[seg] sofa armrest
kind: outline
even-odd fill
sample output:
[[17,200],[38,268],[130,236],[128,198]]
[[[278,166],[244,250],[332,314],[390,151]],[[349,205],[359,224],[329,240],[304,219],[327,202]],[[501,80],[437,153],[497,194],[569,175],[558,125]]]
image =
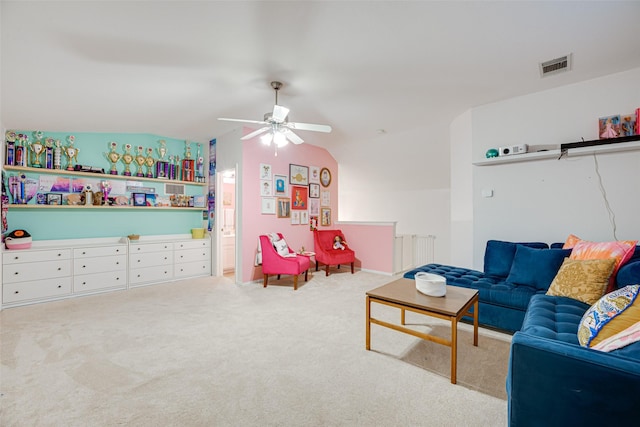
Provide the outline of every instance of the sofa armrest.
[[584,348],[575,345],[535,336],[517,331],[512,340],[507,386],[509,426],[526,426],[607,425],[613,420],[620,425],[636,424],[637,420],[637,397],[640,393],[640,361],[617,355]]
[[622,266],[619,270],[616,277],[616,282],[619,289],[627,285],[640,284],[640,260],[636,260],[627,263]]

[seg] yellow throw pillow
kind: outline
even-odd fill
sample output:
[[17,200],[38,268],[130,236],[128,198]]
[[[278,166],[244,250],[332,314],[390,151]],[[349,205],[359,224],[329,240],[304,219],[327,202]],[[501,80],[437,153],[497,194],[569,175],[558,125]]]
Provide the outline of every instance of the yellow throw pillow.
[[578,300],[591,305],[604,295],[610,277],[616,263],[616,259],[612,258],[607,259],[575,260],[566,257],[556,276],[550,285],[547,295],[556,296],[563,296]]

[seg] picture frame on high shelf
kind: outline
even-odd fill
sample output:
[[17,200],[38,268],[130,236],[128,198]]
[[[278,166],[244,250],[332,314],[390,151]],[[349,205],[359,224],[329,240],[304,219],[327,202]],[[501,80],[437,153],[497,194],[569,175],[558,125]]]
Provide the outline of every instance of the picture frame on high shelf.
[[280,218],[289,218],[291,214],[291,203],[290,198],[277,198],[277,217]]
[[305,166],[293,164],[289,164],[289,183],[293,185],[308,185],[309,183],[308,177],[309,173],[309,167]]
[[320,198],[320,184],[309,183],[309,197],[312,198]]
[[304,210],[308,209],[308,187],[304,186],[297,186],[291,185],[291,210]]
[[320,183],[320,167],[316,166],[310,166],[309,169],[309,183],[313,183],[318,184]]
[[328,188],[331,183],[331,173],[329,169],[325,167],[323,167],[320,172],[320,183],[323,187]]
[[287,195],[288,193],[288,185],[287,180],[288,182],[288,176],[286,175],[274,174],[274,186],[275,194],[278,195]]
[[321,213],[320,218],[322,227],[323,226],[330,226],[331,224],[331,209],[329,208],[321,208]]
[[146,201],[146,193],[132,193],[131,197],[133,202],[133,206],[139,207],[146,206],[147,206]]
[[274,197],[262,197],[261,200],[261,214],[274,215],[276,214],[276,198]]
[[60,193],[47,193],[46,196],[46,204],[49,205],[62,205],[62,199],[63,201],[62,194]]

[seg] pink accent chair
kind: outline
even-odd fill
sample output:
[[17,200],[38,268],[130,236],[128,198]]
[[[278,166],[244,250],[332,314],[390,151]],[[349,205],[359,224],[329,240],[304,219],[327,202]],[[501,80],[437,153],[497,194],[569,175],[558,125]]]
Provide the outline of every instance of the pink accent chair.
[[[281,274],[289,274],[293,275],[294,285],[294,290],[297,290],[298,275],[304,272],[306,282],[308,277],[308,270],[310,266],[310,262],[309,257],[296,255],[295,257],[284,257],[280,256],[274,247],[268,235],[260,235],[260,240],[262,253],[263,287],[267,288],[268,278],[269,275],[277,275],[279,280]],[[295,253],[289,246],[289,253]],[[279,233],[280,238],[283,238],[283,234]]]
[[[314,230],[314,247],[316,262],[316,271],[318,271],[318,265],[321,261],[325,266],[326,276],[329,276],[329,265],[337,265],[339,269],[341,264],[351,264],[351,273],[354,273],[355,252],[348,247],[349,241],[343,237],[344,235],[341,230]],[[334,239],[336,235],[341,236],[342,240],[347,241],[347,246],[344,250],[340,249],[333,249]]]

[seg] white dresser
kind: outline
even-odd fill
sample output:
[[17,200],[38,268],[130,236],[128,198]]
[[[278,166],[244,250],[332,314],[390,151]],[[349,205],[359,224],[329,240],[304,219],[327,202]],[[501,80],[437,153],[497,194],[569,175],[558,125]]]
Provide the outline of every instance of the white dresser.
[[4,308],[109,291],[122,290],[134,287],[183,279],[211,275],[211,241],[209,237],[202,239],[191,239],[189,235],[167,235],[163,236],[144,236],[138,241],[129,241],[125,238],[84,239],[35,242],[30,250],[2,250],[2,307]]

